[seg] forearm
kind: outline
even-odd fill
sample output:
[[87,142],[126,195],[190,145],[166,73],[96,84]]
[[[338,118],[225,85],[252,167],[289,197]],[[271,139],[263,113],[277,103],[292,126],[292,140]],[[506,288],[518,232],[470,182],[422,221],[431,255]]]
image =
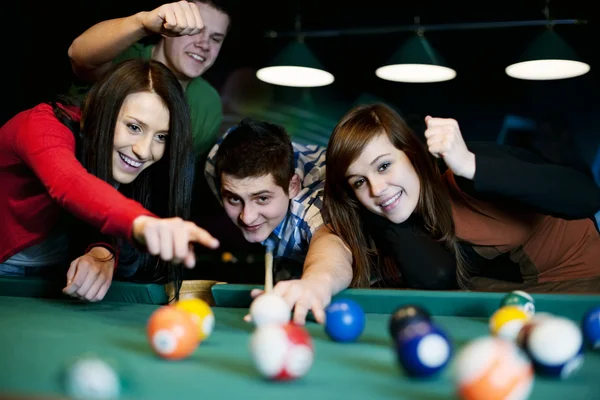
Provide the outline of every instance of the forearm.
[[144,27],[142,23],[142,17],[145,12],[141,12],[131,16],[103,21],[91,27],[73,41],[68,50],[68,55],[75,73],[84,78],[88,75],[112,62],[112,60],[139,40],[150,34]]
[[69,213],[63,220],[63,224],[68,229],[69,245],[69,253],[73,260],[84,254],[91,253],[93,249],[97,248],[101,251],[107,252],[107,259],[113,259],[115,268],[118,264],[119,256],[119,249],[113,236],[104,234],[91,225]]
[[529,163],[518,160],[507,162],[501,161],[492,157],[479,157],[478,170],[474,183],[477,191],[499,193],[530,205],[541,212],[565,218],[584,218],[594,214],[600,207],[600,191],[593,181],[577,170],[558,165]]
[[77,218],[106,235],[121,237],[130,240],[132,236],[133,221],[141,215],[153,215],[139,203],[123,195],[108,183],[89,173],[75,156],[75,141],[72,133],[52,116],[38,115],[30,119],[30,129],[23,129],[18,140],[14,143],[16,154],[37,177],[52,199],[65,210]]
[[600,190],[593,180],[583,172],[568,166],[549,163],[536,155],[523,149],[497,145],[492,143],[476,143],[468,144],[475,154],[476,166],[472,180],[456,179],[462,190],[476,197],[480,195],[498,195],[518,201],[531,207],[538,212],[568,219],[586,218],[596,213],[600,208]]
[[311,241],[305,262],[302,279],[307,279],[319,281],[325,283],[330,289],[332,296],[349,287],[353,275],[352,268],[352,255],[350,251],[340,238],[331,232],[328,227],[324,226],[316,231]]

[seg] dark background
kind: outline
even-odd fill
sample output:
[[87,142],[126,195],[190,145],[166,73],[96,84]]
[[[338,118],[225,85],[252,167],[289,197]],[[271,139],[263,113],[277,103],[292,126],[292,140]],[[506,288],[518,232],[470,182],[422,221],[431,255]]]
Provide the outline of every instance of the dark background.
[[[426,115],[457,118],[466,140],[496,141],[501,132],[524,134],[522,130],[508,129],[508,121],[524,121],[534,124],[531,133],[542,137],[542,144],[552,142],[558,131],[572,138],[570,146],[559,146],[564,153],[572,152],[575,158],[596,174],[600,173],[600,135],[599,88],[598,15],[592,11],[593,0],[550,1],[550,16],[556,19],[580,19],[589,21],[586,25],[555,26],[556,30],[591,67],[589,74],[568,80],[540,82],[516,80],[507,76],[503,71],[543,28],[537,27],[426,32],[426,36],[432,45],[457,72],[457,77],[448,83],[412,84],[389,82],[377,78],[373,72],[410,36],[409,32],[305,39],[327,70],[334,74],[336,81],[327,87],[312,89],[290,89],[263,84],[254,78],[255,71],[268,63],[290,38],[265,39],[265,30],[293,31],[295,18],[299,12],[304,30],[327,30],[410,25],[418,15],[422,25],[473,22],[541,20],[546,1],[517,0],[468,2],[464,1],[377,1],[360,2],[313,0],[280,1],[264,0],[251,1],[236,0],[228,2],[233,14],[232,29],[215,64],[204,76],[222,95],[226,115],[223,130],[245,115],[254,115],[285,125],[296,140],[326,144],[328,135],[339,117],[353,105],[362,101],[385,101],[400,111],[418,131],[422,128],[422,118]],[[162,2],[134,0],[118,2],[62,1],[22,2],[9,4],[3,14],[4,39],[2,44],[3,84],[8,101],[3,104],[0,124],[18,112],[67,90],[72,78],[67,53],[71,41],[88,27],[101,20],[125,16],[158,6]],[[234,251],[245,247],[235,235],[220,238]]]
[[[297,101],[308,94],[315,104],[317,114],[330,124],[359,99],[382,100],[394,105],[408,118],[419,118],[427,114],[458,118],[467,139],[495,140],[507,114],[542,120],[550,115],[563,122],[578,139],[578,152],[590,164],[596,155],[598,136],[595,128],[599,123],[598,102],[599,77],[596,64],[600,56],[595,41],[598,36],[597,15],[591,11],[594,2],[585,0],[553,1],[549,3],[551,18],[587,20],[589,24],[556,26],[556,30],[592,68],[587,75],[567,80],[540,82],[516,80],[505,75],[504,68],[523,51],[529,40],[541,31],[542,27],[442,31],[425,33],[431,44],[457,72],[457,78],[449,82],[425,84],[412,84],[389,82],[377,78],[374,72],[411,33],[405,32],[356,36],[350,35],[327,38],[307,38],[306,42],[324,65],[337,79],[331,86],[315,89],[285,89],[251,82],[254,71],[267,63],[290,38],[267,39],[264,34],[266,30],[293,31],[296,13],[302,16],[302,28],[306,30],[327,30],[404,25],[412,24],[415,16],[419,16],[422,24],[538,20],[544,19],[545,0],[512,0],[493,2],[439,1],[426,0],[394,2],[377,0],[353,4],[339,0],[253,1],[232,0],[228,2],[233,14],[233,26],[216,63],[204,76],[224,95],[225,102],[233,96],[243,96],[242,100],[262,100],[261,107]],[[4,17],[5,37],[3,44],[4,83],[8,89],[8,104],[2,108],[1,123],[19,111],[66,89],[71,79],[67,50],[72,40],[89,26],[104,19],[129,15],[144,9],[149,10],[160,4],[158,0],[114,2],[59,1],[21,2],[10,5]],[[248,90],[257,86],[262,96],[252,96]],[[240,95],[242,85],[247,91]]]

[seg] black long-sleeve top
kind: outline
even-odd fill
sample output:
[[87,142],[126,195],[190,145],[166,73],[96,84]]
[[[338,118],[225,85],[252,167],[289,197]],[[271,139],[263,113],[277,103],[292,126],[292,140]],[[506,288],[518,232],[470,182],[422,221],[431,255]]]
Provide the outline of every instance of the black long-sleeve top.
[[[492,204],[500,204],[504,210],[514,210],[516,214],[539,214],[567,220],[589,219],[589,223],[600,207],[600,189],[587,174],[573,168],[549,163],[534,154],[522,149],[491,143],[480,142],[467,144],[476,157],[476,172],[473,180],[452,177],[456,184],[454,189],[466,194],[465,198],[472,198]],[[379,249],[393,259],[405,285],[412,288],[429,289],[452,289],[457,287],[456,276],[456,257],[443,243],[431,239],[425,231],[421,217],[415,213],[404,223],[396,224],[382,217],[369,212],[362,212],[366,228],[374,239]],[[477,250],[473,242],[459,236],[461,252],[469,265],[478,275],[519,282],[523,280],[519,260],[511,260],[511,251],[504,251],[494,257],[483,257]],[[595,251],[600,252],[600,240],[596,229],[583,228],[586,236],[592,235],[591,241]],[[469,224],[466,220],[458,221],[455,214],[455,223]],[[580,264],[585,261],[576,260]]]

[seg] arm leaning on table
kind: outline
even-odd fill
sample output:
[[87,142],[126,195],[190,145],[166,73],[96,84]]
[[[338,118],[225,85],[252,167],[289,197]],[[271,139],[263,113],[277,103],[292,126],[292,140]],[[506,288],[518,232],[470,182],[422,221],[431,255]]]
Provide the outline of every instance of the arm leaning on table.
[[[299,296],[295,303],[294,320],[298,323],[303,323],[309,308],[313,311],[316,321],[323,324],[325,318],[324,309],[330,302],[332,296],[349,287],[353,278],[352,263],[352,255],[350,249],[343,243],[342,239],[332,232],[326,224],[315,232],[309,248],[305,262],[303,275],[301,281],[305,283],[308,288],[308,293]],[[311,298],[312,292],[321,296],[316,298]]]

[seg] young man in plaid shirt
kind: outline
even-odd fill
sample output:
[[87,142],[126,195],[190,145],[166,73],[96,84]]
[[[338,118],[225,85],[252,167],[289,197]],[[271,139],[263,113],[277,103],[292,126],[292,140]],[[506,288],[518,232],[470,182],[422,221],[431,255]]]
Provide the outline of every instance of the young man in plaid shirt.
[[[324,322],[324,309],[329,303],[332,295],[349,286],[352,276],[350,251],[337,236],[330,232],[321,215],[325,174],[325,148],[314,145],[293,144],[284,128],[269,123],[248,118],[227,132],[224,136],[212,149],[206,162],[205,175],[210,187],[220,201],[229,217],[240,230],[248,242],[274,245],[273,257],[277,260],[274,267],[275,291],[282,295],[294,309],[294,322],[303,323],[310,308],[318,322]],[[254,291],[253,296],[259,295],[261,291]]]

